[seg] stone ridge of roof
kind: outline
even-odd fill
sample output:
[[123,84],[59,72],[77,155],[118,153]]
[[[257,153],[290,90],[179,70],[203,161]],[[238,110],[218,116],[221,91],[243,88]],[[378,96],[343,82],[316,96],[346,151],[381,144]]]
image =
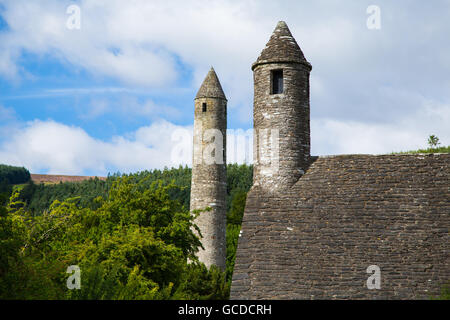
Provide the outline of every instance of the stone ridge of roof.
[[[415,154],[382,154],[378,155],[364,154],[326,155],[328,156],[311,156],[310,165],[305,174],[294,184],[293,189],[298,185],[302,183],[302,180],[311,178],[315,175],[326,169],[329,174],[324,176],[324,178],[332,176],[340,172],[342,173],[349,169],[353,172],[361,169],[361,174],[373,174],[372,170],[378,170],[378,175],[383,175],[383,172],[394,172],[398,169],[404,170],[410,167],[417,167],[421,161],[427,161],[428,163],[441,162],[446,163],[450,157],[450,153],[417,153]],[[389,170],[381,169],[383,168],[390,168]]]
[[450,153],[395,153],[391,154],[347,154],[333,155],[329,155],[311,156],[313,159],[313,157],[317,159],[324,158],[338,158],[353,157],[357,158],[358,157],[386,157],[391,156],[396,157],[400,157],[405,156],[403,157],[424,156],[440,156],[444,155],[450,156]]

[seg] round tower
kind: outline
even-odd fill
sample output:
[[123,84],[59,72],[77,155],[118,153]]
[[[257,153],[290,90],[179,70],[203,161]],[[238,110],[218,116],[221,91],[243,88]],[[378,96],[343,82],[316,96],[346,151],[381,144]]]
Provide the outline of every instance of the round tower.
[[285,22],[279,21],[269,41],[252,67],[254,74],[254,107],[253,111],[254,123],[254,176],[253,185],[269,192],[289,188],[303,175],[308,166],[310,158],[310,117],[309,76],[312,68],[310,63],[306,60],[301,50]]
[[[195,98],[193,155],[190,210],[202,210],[199,215],[195,221],[201,232],[202,236],[201,241],[204,248],[199,250],[198,257],[208,267],[215,265],[225,271],[226,255],[226,148],[227,110],[227,101],[218,78],[213,68],[210,69]],[[203,210],[209,207],[210,211]]]

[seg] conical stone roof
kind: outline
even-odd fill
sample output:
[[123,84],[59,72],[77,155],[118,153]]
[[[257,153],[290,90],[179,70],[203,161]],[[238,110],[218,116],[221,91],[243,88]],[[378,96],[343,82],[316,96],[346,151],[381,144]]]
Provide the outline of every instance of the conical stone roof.
[[252,71],[257,65],[261,64],[282,62],[297,63],[301,63],[311,68],[310,63],[305,58],[299,46],[290,31],[287,25],[284,21],[279,21],[269,41],[266,46],[262,51],[256,62],[252,66]]
[[202,98],[221,98],[226,100],[226,98],[222,88],[220,82],[212,66],[201,86],[195,98],[195,99]]

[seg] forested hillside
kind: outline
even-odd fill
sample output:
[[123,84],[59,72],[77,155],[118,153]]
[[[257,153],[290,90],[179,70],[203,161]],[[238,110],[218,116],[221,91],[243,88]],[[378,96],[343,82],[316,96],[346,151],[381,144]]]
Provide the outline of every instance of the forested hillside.
[[18,184],[22,184],[30,181],[30,174],[28,170],[22,167],[17,167],[1,164],[0,165],[0,205],[4,205],[9,199],[10,195],[12,191],[13,185]]
[[6,181],[10,184],[18,184],[28,182],[30,179],[30,172],[26,169],[22,167],[18,167],[1,164],[0,165],[0,181]]
[[[222,299],[228,297],[238,237],[247,193],[252,184],[252,167],[244,165],[228,165],[227,272],[222,273],[214,267],[209,270],[194,257],[199,241],[192,232],[193,222],[189,209],[191,169],[185,168],[146,171],[127,175],[113,174],[104,181],[95,179],[75,183],[71,182],[44,185],[27,184],[8,188],[5,192],[13,195],[6,205],[0,208],[0,299],[197,299]],[[66,269],[70,265],[78,265],[82,271],[83,286],[81,290],[68,290],[65,283],[67,278]],[[194,263],[188,264],[188,259]]]
[[[34,215],[39,215],[51,205],[54,200],[63,200],[76,196],[80,197],[79,204],[83,207],[95,207],[94,199],[99,196],[106,197],[114,181],[121,176],[127,176],[134,182],[145,180],[148,186],[155,181],[161,180],[164,185],[171,183],[180,188],[171,191],[171,197],[181,202],[184,206],[189,207],[190,197],[191,169],[187,167],[181,167],[177,168],[158,170],[144,171],[133,174],[123,174],[117,173],[109,176],[105,181],[98,179],[92,179],[79,182],[68,182],[56,184],[41,184],[37,185],[30,181],[27,185],[20,187],[20,200],[25,202]],[[251,186],[252,182],[252,166],[232,164],[227,166],[227,198],[228,210],[233,199],[239,192],[247,192]]]

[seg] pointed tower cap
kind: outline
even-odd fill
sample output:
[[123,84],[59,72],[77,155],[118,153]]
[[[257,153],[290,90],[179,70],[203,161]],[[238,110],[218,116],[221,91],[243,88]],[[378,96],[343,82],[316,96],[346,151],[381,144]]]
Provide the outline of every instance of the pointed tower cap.
[[195,99],[202,98],[219,98],[227,100],[224,93],[222,89],[222,87],[213,67],[212,66],[203,82],[195,98]]
[[311,65],[305,58],[299,46],[290,31],[287,25],[284,21],[279,21],[274,31],[265,47],[262,51],[256,62],[252,66],[252,71],[257,66],[261,64],[274,63],[280,62],[281,63],[299,63],[304,65],[311,69]]

